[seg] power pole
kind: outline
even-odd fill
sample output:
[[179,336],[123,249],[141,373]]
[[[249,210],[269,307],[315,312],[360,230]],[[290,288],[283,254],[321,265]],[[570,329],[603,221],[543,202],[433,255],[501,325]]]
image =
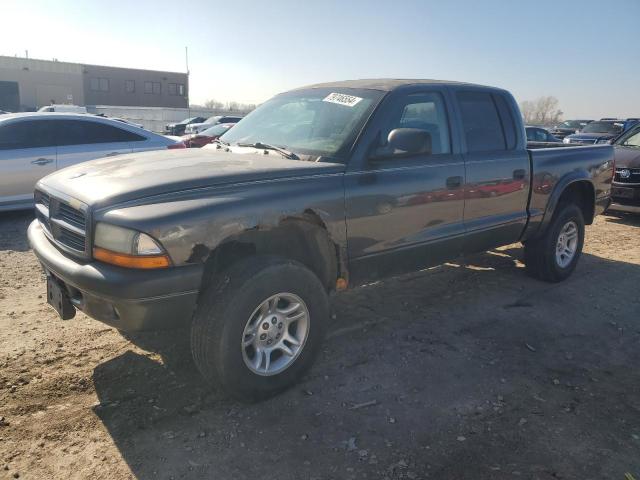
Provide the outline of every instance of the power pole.
[[186,66],[187,82],[186,91],[187,97],[188,113],[188,117],[190,117],[191,116],[190,111],[190,103],[189,99],[190,87],[189,76],[190,72],[189,69],[188,52],[188,48],[189,47],[185,46],[185,62]]

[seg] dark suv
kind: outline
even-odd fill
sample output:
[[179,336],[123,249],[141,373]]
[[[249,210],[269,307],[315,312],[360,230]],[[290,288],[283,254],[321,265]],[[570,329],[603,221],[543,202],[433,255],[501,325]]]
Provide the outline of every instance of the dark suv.
[[625,121],[621,120],[602,120],[589,123],[578,133],[566,136],[563,140],[564,143],[571,144],[604,144],[609,143],[619,135],[624,133]]
[[573,134],[579,131],[593,120],[567,120],[555,126],[555,127],[549,131],[553,135],[557,138],[562,139],[568,135]]
[[640,125],[637,125],[619,137],[614,143],[615,157],[615,174],[612,186],[612,204],[608,210],[635,213],[640,213]]

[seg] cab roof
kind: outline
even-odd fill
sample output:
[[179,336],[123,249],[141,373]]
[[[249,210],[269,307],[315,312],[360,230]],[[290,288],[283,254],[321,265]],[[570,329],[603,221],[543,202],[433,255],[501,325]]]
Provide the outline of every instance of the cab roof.
[[413,85],[445,85],[470,86],[488,88],[493,88],[480,85],[462,82],[430,79],[399,79],[384,78],[380,79],[367,79],[349,80],[314,84],[296,89],[297,90],[319,88],[348,88],[376,90],[389,92],[401,87]]

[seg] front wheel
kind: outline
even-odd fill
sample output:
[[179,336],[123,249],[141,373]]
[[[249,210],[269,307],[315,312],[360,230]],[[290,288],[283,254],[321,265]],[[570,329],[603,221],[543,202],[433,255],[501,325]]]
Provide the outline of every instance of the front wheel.
[[550,224],[542,236],[527,241],[524,245],[524,255],[527,272],[532,276],[541,280],[551,282],[559,282],[569,277],[575,268],[583,248],[585,227],[583,214],[580,208],[574,204],[560,204]]
[[325,323],[329,315],[328,300],[325,288],[313,272],[300,263],[280,257],[248,257],[223,273],[205,289],[193,320],[191,338],[193,356],[197,367],[207,381],[239,399],[252,401],[266,398],[292,385],[312,364],[322,340]]

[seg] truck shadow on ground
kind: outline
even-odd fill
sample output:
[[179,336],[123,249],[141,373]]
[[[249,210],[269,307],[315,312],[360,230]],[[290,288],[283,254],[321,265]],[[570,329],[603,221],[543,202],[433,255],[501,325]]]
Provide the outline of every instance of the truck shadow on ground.
[[626,471],[639,476],[637,426],[640,421],[640,372],[630,367],[640,362],[640,327],[638,323],[640,266],[584,255],[572,279],[552,286],[526,277],[520,261],[521,249],[500,249],[472,257],[465,263],[454,263],[348,292],[333,299],[335,316],[318,363],[301,383],[278,397],[256,404],[240,404],[204,386],[191,361],[186,333],[137,334],[127,338],[150,354],[127,352],[94,368],[93,382],[101,404],[94,408],[135,477],[143,479],[170,478],[364,478],[471,478],[475,479],[528,478],[622,478]]
[[24,210],[26,211],[4,212],[0,212],[0,250],[9,250],[22,252],[30,250],[27,238],[26,232],[29,225],[34,218],[33,210]]

